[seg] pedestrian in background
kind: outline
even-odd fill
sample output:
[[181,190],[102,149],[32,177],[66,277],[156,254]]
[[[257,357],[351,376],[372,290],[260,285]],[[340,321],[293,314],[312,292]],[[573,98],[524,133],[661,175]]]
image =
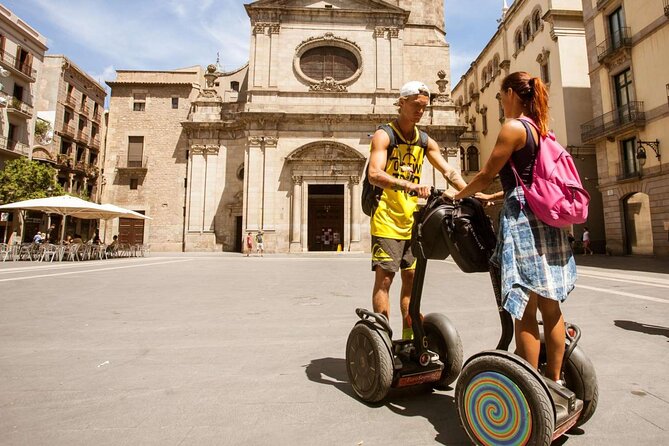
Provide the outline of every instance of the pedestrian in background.
[[584,255],[590,254],[591,256],[593,253],[591,246],[590,233],[588,227],[584,227],[584,232],[582,238],[583,241]]
[[248,257],[252,251],[253,247],[253,238],[251,232],[248,232],[246,237],[245,240],[245,245],[244,250],[245,248],[246,256]]

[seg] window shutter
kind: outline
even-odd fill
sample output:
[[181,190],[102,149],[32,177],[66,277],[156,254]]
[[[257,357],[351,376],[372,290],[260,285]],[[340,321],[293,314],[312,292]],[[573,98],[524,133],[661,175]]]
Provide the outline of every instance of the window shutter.
[[144,137],[140,136],[129,136],[128,153],[128,167],[142,167]]

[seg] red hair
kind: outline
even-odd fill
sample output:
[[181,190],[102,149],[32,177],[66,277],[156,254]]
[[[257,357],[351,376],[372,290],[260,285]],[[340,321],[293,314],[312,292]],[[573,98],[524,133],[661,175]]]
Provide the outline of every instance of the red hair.
[[538,127],[542,136],[545,136],[549,132],[548,123],[549,119],[548,102],[548,92],[546,86],[541,79],[537,77],[532,77],[528,72],[514,72],[505,77],[502,83],[502,89],[506,91],[510,88],[519,96],[522,101],[527,116],[534,120]]

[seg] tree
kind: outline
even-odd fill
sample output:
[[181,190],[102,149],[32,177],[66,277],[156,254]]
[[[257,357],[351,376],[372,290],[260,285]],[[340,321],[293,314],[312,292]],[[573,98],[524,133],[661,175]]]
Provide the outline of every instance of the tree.
[[23,157],[6,162],[4,169],[0,171],[0,204],[5,204],[25,200],[60,195],[64,194],[64,190],[56,181],[56,169],[41,163]]

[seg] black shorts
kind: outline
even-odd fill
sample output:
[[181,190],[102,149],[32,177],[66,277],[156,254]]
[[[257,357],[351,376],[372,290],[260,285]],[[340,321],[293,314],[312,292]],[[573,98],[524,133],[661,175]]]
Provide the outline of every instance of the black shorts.
[[399,270],[404,270],[415,269],[415,265],[416,261],[411,249],[411,240],[400,240],[378,237],[372,235],[372,272],[378,266],[389,272],[396,272]]

